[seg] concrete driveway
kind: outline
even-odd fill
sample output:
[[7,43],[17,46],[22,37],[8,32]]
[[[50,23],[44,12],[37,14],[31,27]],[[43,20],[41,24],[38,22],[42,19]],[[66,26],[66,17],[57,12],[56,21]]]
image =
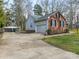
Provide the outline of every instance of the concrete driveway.
[[79,59],[79,55],[77,55],[73,53],[65,51],[61,49],[57,48],[53,46],[51,46],[39,39],[45,38],[44,37],[44,36],[40,34],[26,34],[12,33],[4,33],[3,36],[2,40],[3,39],[2,41],[4,42],[0,45],[0,59]]

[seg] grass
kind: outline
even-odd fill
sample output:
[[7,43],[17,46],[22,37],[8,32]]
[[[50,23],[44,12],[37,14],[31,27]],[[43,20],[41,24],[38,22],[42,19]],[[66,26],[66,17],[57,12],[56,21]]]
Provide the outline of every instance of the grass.
[[57,47],[61,48],[65,50],[70,51],[74,53],[79,54],[79,33],[77,33],[70,35],[58,36],[48,38],[44,38],[43,40],[48,43]]

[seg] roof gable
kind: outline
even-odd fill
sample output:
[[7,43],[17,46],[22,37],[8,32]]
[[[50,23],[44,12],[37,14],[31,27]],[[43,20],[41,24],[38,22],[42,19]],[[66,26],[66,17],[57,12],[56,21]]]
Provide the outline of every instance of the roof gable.
[[[47,15],[43,16],[39,18],[37,18],[39,19],[34,22],[37,22],[41,21],[45,21],[49,18],[48,17],[54,16],[54,15],[59,13],[60,14],[62,13],[58,12],[54,12],[52,13],[51,13]],[[62,16],[62,15],[61,14],[61,16]]]

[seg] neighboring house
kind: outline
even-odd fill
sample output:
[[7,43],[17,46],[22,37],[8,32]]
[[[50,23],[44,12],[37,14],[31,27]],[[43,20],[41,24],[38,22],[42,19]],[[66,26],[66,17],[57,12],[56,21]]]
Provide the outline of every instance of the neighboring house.
[[75,22],[77,23],[73,24],[73,28],[79,28],[79,22]]
[[73,26],[72,27],[74,28],[79,27],[79,9],[77,9],[75,14],[73,18]]
[[60,14],[60,12],[55,12],[48,15],[42,16],[30,16],[32,15],[28,16],[26,23],[26,31],[30,31],[29,32],[33,31],[34,32],[46,34],[50,29],[51,33],[59,33],[66,32],[67,28],[67,24],[66,20],[63,15]]
[[79,9],[77,9],[75,14],[73,18],[73,24],[79,23]]

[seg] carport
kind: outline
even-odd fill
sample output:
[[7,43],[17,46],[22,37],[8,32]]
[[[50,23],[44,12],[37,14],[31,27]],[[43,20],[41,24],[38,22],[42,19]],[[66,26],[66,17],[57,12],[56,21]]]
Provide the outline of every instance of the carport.
[[4,27],[4,32],[15,32],[19,30],[19,27],[15,26],[6,26],[8,27]]

